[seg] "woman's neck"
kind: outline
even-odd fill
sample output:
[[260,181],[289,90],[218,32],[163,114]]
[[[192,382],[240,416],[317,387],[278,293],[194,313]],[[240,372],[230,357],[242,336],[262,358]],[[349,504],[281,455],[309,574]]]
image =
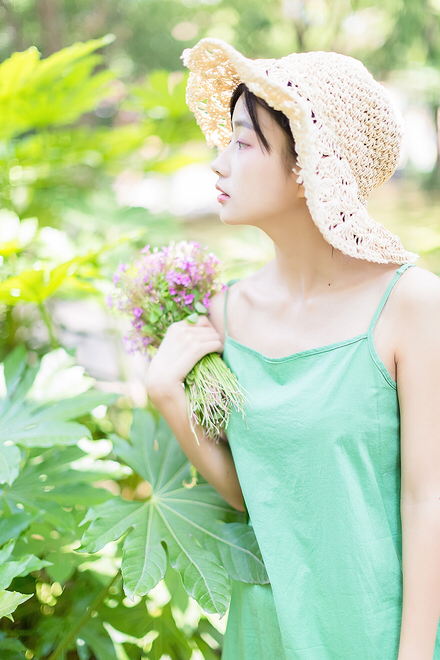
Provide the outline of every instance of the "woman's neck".
[[[264,228],[265,233],[274,241],[275,256],[270,269],[274,285],[298,297],[307,298],[334,290],[344,290],[363,283],[374,273],[378,274],[378,264],[351,257],[332,247],[324,238],[312,219],[304,201],[304,206],[295,212],[295,218],[290,214],[275,223],[271,221],[269,229]],[[382,265],[383,270],[387,270],[387,265]]]

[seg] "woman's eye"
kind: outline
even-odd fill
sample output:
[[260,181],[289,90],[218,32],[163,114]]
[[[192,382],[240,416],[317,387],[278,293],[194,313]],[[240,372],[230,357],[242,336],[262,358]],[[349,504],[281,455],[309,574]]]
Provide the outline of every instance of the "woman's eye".
[[[246,144],[238,140],[237,139],[237,144],[242,145],[245,147],[246,146],[248,146]],[[240,148],[239,146],[239,150],[243,150]]]

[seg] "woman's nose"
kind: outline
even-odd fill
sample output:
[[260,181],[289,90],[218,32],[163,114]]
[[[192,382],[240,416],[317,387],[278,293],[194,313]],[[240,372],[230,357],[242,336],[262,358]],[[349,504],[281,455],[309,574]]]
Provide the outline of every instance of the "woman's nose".
[[226,153],[228,148],[224,148],[218,155],[211,163],[211,168],[214,173],[222,176],[226,176],[228,167]]
[[220,165],[218,161],[219,161],[219,157],[218,156],[212,161],[211,166],[211,168],[214,173],[218,175],[222,174],[221,173],[219,170]]

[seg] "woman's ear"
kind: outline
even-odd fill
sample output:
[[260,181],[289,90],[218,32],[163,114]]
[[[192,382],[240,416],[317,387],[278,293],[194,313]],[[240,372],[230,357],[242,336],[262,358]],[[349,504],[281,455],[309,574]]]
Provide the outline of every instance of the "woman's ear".
[[[299,180],[298,185],[297,197],[300,198],[305,198],[305,192],[304,187],[302,183],[302,179]],[[291,169],[298,178],[300,175],[300,174],[295,167]]]

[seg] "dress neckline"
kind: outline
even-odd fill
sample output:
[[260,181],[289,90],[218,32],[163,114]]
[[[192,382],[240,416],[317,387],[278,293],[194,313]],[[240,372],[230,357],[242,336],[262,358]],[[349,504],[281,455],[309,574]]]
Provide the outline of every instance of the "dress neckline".
[[380,314],[393,287],[404,271],[415,264],[411,263],[404,263],[395,272],[385,291],[366,332],[347,339],[309,349],[302,350],[289,355],[276,358],[267,356],[259,351],[251,348],[229,336],[226,319],[226,305],[229,289],[229,287],[239,279],[230,280],[227,284],[224,304],[225,336],[224,346],[229,343],[245,351],[258,357],[266,362],[277,363],[282,363],[287,361],[330,351],[359,342],[366,339],[371,355],[386,379],[392,387],[396,388],[396,383],[391,377],[375,348],[373,338],[373,329]]
[[231,337],[225,328],[225,344],[230,343],[242,349],[251,354],[253,354],[268,362],[273,362],[277,363],[311,355],[329,351],[351,344],[358,342],[368,337],[368,332],[363,333],[347,339],[316,347],[295,352],[286,356],[278,357],[273,357],[267,356],[261,352],[246,345],[238,341]]

